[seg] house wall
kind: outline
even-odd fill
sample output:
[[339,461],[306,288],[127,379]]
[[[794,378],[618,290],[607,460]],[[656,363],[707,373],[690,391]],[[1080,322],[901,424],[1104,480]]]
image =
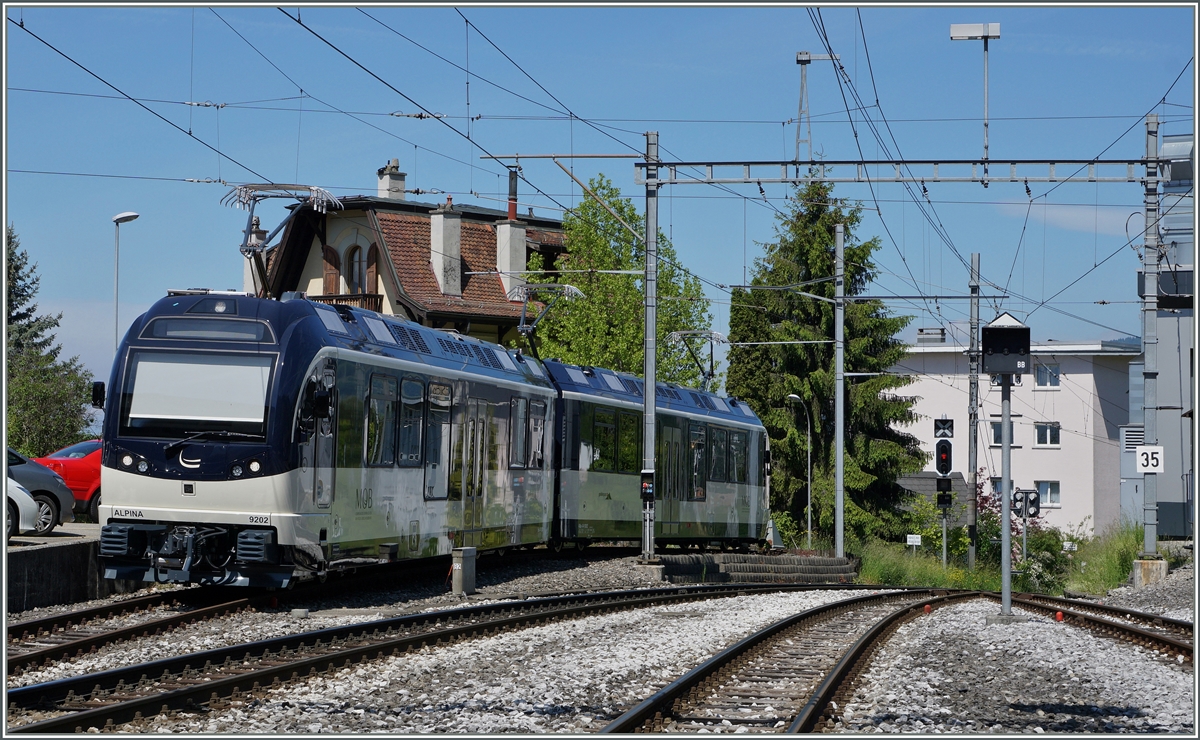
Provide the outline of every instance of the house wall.
[[[1093,356],[1035,354],[1035,362],[1056,362],[1061,370],[1059,387],[1037,387],[1034,374],[1022,376],[1022,384],[1012,388],[1011,403],[1013,434],[1011,469],[1014,488],[1036,488],[1036,481],[1059,481],[1060,504],[1042,502],[1043,522],[1064,529],[1081,528],[1089,532],[1100,522],[1115,519],[1119,508],[1119,425],[1127,420],[1123,383],[1129,357],[1105,357],[1097,368]],[[969,366],[963,348],[950,346],[943,351],[930,351],[927,347],[911,353],[893,370],[915,375],[914,383],[903,391],[919,398],[914,408],[919,420],[904,430],[919,438],[923,449],[931,454],[926,470],[933,471],[933,419],[954,419],[953,469],[966,473],[968,456]],[[1002,446],[992,444],[991,422],[1000,423],[1001,389],[983,375],[980,384],[979,466],[985,479],[1001,476]],[[1061,440],[1057,446],[1037,445],[1035,423],[1059,423]],[[1097,400],[1101,396],[1113,402],[1108,405]]]

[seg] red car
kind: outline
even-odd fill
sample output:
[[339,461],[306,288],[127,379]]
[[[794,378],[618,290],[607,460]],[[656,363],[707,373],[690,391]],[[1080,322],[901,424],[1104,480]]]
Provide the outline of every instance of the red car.
[[98,521],[98,508],[101,499],[100,491],[101,443],[98,439],[78,443],[59,450],[45,457],[33,459],[37,462],[49,468],[60,475],[71,490],[75,498],[74,510],[78,513],[87,512],[94,522]]

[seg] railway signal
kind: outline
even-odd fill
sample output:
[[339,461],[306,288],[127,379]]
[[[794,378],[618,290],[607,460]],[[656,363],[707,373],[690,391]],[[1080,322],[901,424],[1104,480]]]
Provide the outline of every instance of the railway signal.
[[936,443],[935,450],[935,468],[937,473],[941,476],[950,476],[952,469],[952,443],[946,439],[941,439]]

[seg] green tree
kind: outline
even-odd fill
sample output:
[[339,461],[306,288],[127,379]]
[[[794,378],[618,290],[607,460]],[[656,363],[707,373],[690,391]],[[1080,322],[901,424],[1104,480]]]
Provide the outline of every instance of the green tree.
[[[570,284],[580,289],[586,297],[556,302],[534,332],[538,355],[575,364],[603,367],[638,375],[643,373],[644,346],[643,279],[639,276],[570,271],[591,270],[644,270],[643,243],[590,196],[564,218],[566,251],[549,267],[539,253],[529,261],[529,270],[560,270],[564,273],[530,277],[530,282]],[[698,279],[680,269],[674,248],[660,231],[658,237],[658,337],[657,379],[692,386],[699,384],[700,372],[682,345],[664,341],[667,334],[676,331],[709,329],[711,319]],[[589,182],[589,187],[639,233],[644,233],[644,219],[630,199],[622,197],[611,181],[601,175]]]
[[7,420],[9,445],[29,456],[40,456],[85,438],[95,415],[90,406],[90,386],[92,377],[75,356],[65,361],[57,359],[62,347],[55,342],[54,330],[59,326],[61,315],[38,315],[35,299],[40,279],[13,227],[6,227],[7,275],[6,307],[7,341]]
[[[777,218],[775,241],[763,245],[765,253],[754,265],[752,286],[794,286],[793,290],[735,290],[731,299],[730,342],[820,341],[834,338],[834,305],[801,295],[798,290],[829,298],[834,296],[835,224],[844,224],[845,294],[861,294],[875,276],[872,254],[881,246],[877,238],[861,242],[854,233],[861,220],[861,208],[834,197],[830,183],[814,182],[796,190],[787,211]],[[773,453],[772,507],[804,520],[806,466],[805,409],[787,403],[788,394],[798,394],[812,417],[813,527],[827,533],[833,529],[835,389],[834,348],[832,343],[730,347],[727,386],[731,395],[747,400],[768,429]],[[915,421],[912,398],[895,394],[911,380],[890,374],[847,379],[844,473],[847,538],[894,537],[904,533],[912,515],[899,508],[909,497],[895,482],[899,476],[920,470],[927,459],[916,438],[900,428]],[[845,372],[884,372],[903,358],[906,347],[894,337],[912,318],[892,315],[880,301],[859,301],[845,306]]]

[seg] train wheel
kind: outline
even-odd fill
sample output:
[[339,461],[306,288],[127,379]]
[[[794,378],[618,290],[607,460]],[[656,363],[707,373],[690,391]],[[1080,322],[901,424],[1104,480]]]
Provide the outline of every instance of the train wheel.
[[549,549],[553,552],[557,554],[561,553],[563,549],[563,541],[560,539],[552,539],[548,544]]

